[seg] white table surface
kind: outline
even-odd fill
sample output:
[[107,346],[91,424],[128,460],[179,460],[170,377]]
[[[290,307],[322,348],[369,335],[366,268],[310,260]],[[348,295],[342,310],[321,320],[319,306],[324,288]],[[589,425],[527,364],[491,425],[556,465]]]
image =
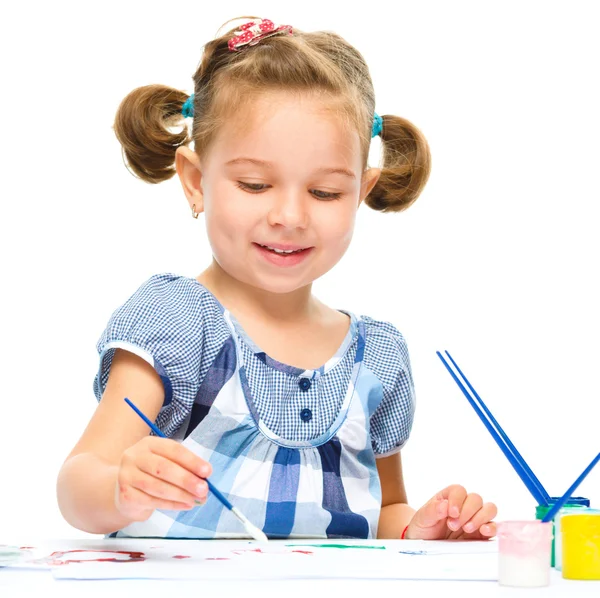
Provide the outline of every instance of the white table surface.
[[[197,597],[209,596],[213,597],[232,596],[247,598],[272,597],[283,598],[300,596],[304,598],[360,596],[364,598],[392,596],[400,598],[410,596],[419,598],[433,595],[444,598],[478,598],[490,596],[541,598],[551,597],[572,598],[592,596],[600,598],[600,581],[582,581],[564,580],[559,571],[551,570],[551,584],[543,588],[509,588],[500,586],[497,582],[461,581],[324,579],[272,581],[260,580],[251,581],[211,580],[55,580],[49,569],[24,569],[5,567],[0,569],[0,598],[18,598],[26,596],[53,596],[85,598],[99,596],[107,597],[126,596],[136,598],[155,596],[179,598],[187,595]],[[70,547],[75,550],[79,545],[78,540],[69,540]],[[35,546],[34,542],[29,541],[20,545]],[[85,546],[87,542],[82,539],[81,546]],[[53,542],[44,539],[44,544]]]
[[124,595],[138,597],[156,596],[183,597],[188,591],[190,596],[235,596],[249,598],[281,597],[356,596],[367,598],[371,596],[436,596],[446,598],[479,598],[489,596],[543,598],[549,597],[576,598],[582,596],[600,596],[600,582],[571,581],[563,580],[559,572],[553,571],[550,587],[532,589],[500,587],[496,582],[418,581],[328,580],[228,582],[199,581],[135,580],[103,580],[99,581],[55,580],[50,572],[41,570],[36,571],[2,568],[0,572],[0,597],[17,598],[34,596],[89,597],[110,597]]

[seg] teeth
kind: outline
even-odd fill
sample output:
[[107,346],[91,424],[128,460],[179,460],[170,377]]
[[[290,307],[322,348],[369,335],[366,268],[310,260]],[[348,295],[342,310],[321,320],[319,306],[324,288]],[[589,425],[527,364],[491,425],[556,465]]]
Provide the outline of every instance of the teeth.
[[299,251],[301,251],[301,249],[297,250],[282,250],[267,246],[261,245],[277,253],[283,254],[287,254]]

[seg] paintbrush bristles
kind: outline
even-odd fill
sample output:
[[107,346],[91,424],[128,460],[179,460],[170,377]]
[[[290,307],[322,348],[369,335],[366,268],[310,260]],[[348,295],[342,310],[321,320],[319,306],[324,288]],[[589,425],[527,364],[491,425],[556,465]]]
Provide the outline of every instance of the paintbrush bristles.
[[268,542],[268,537],[259,529],[251,523],[247,522],[245,526],[246,531],[256,540],[260,542]]
[[268,542],[268,537],[260,529],[255,526],[235,507],[230,510],[240,521],[244,526],[247,532],[256,540],[262,542]]

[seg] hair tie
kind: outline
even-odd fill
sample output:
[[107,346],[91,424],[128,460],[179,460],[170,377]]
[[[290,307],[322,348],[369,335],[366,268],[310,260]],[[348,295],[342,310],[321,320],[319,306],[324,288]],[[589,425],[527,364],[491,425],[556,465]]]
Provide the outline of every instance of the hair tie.
[[372,138],[380,134],[383,128],[383,119],[376,113],[374,113],[374,119],[372,127]]
[[189,97],[183,105],[181,111],[184,117],[185,118],[194,116],[194,94],[193,94],[189,96]]

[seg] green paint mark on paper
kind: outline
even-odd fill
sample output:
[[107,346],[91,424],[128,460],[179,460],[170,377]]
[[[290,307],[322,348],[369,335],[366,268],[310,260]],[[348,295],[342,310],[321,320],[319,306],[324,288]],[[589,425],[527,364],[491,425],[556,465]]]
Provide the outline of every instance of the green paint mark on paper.
[[287,544],[286,547],[293,547],[297,548],[304,547],[328,548],[347,549],[380,549],[384,550],[387,548],[384,546],[380,546],[353,544]]

